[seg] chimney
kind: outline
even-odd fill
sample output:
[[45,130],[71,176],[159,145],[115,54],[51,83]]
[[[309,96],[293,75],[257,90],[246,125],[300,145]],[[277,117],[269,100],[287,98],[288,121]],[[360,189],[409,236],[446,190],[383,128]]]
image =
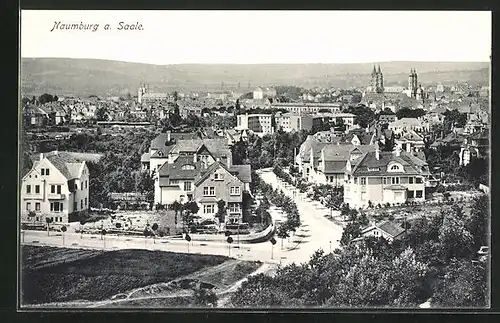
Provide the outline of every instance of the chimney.
[[40,161],[43,160],[44,156],[44,153],[40,153]]
[[376,160],[379,160],[380,158],[380,153],[379,146],[380,145],[376,144],[375,151],[375,156]]
[[395,156],[399,157],[401,152],[401,148],[398,146],[396,146],[395,151]]

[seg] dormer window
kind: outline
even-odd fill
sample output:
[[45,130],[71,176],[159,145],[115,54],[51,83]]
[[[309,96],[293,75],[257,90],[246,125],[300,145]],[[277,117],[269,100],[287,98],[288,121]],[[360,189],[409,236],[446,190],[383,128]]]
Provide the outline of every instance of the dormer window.
[[400,170],[400,169],[398,165],[395,165],[391,166],[390,170],[392,170],[396,171]]
[[214,179],[217,180],[223,180],[224,178],[224,174],[215,173],[214,175]]
[[183,170],[194,170],[195,168],[195,166],[190,164],[185,164],[187,165],[184,165],[180,168]]

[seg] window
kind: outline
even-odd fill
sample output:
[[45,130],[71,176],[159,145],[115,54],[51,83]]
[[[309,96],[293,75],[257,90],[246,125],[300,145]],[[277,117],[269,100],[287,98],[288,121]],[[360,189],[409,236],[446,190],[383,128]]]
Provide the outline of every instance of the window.
[[230,195],[240,195],[240,187],[231,187],[230,190]]
[[55,194],[55,185],[51,185],[51,193],[54,194]]
[[26,204],[26,209],[27,211],[31,211],[31,204],[32,203],[28,202]]
[[59,220],[59,222],[62,222],[62,217],[60,217]]
[[417,184],[422,184],[423,183],[423,179],[420,177],[416,177],[415,181],[416,181]]
[[398,165],[395,165],[391,166],[390,170],[399,170],[400,169]]
[[413,184],[414,182],[414,178],[413,177],[409,177],[409,184]]
[[89,188],[88,187],[88,183],[86,179],[85,184],[85,189]]
[[73,206],[74,211],[77,211],[77,207],[78,203],[76,201],[75,203],[74,201]]
[[357,184],[358,181],[356,180],[359,178],[355,177],[354,178],[354,184]]
[[383,184],[387,184],[387,178],[385,177],[383,177]]
[[215,196],[215,187],[204,187],[203,191],[203,195],[206,196]]
[[80,208],[83,209],[83,200],[79,201],[82,202],[80,204]]
[[45,175],[45,169],[42,168],[41,171],[41,175]]
[[407,198],[412,199],[410,198],[414,198],[415,194],[414,196],[414,191],[412,190],[408,190],[407,194]]
[[49,170],[48,167],[45,171],[45,175],[49,176]]
[[190,182],[184,182],[184,191],[191,191],[192,189],[192,183]]
[[27,185],[26,188],[26,192],[27,194],[31,194],[31,185]]
[[214,174],[214,179],[217,180],[223,180],[224,178],[224,174],[216,174],[218,173]]
[[423,191],[421,190],[417,190],[416,193],[416,198],[422,198],[423,194]]
[[178,185],[178,180],[172,180],[171,178],[170,183],[170,185]]
[[35,185],[35,193],[38,194],[40,193],[40,185]]
[[50,205],[50,211],[54,212],[58,212],[63,211],[63,203],[57,202],[51,202]]
[[36,219],[37,223],[39,221],[39,217],[37,215]]
[[360,178],[361,185],[366,185],[367,180],[366,177],[361,177],[363,178]]
[[232,213],[239,213],[240,211],[240,205],[236,203],[234,203],[229,204],[229,212]]
[[41,204],[38,202],[36,202],[35,205],[35,211],[40,211],[41,207]]
[[211,204],[207,205],[204,205],[203,208],[203,212],[206,214],[211,214],[215,213],[215,205]]
[[57,194],[61,194],[61,185],[57,185]]
[[55,222],[58,222],[58,217],[55,217]]
[[399,184],[400,182],[400,178],[398,177],[393,177],[391,178],[391,182],[394,186],[394,184]]
[[87,198],[85,198],[85,206],[87,206]]
[[80,187],[81,190],[85,189],[84,188],[84,183],[83,182],[79,183],[81,184]]

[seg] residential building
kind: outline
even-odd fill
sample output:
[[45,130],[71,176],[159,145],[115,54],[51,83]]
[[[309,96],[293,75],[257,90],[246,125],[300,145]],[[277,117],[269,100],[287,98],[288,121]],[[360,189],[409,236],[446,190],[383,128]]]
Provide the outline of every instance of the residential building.
[[371,201],[372,205],[391,203],[389,204],[403,203],[410,200],[417,201],[425,201],[425,184],[426,180],[430,175],[427,163],[419,158],[397,148],[394,152],[383,152],[377,149],[373,152],[368,152],[356,159],[347,161],[345,176],[344,193],[344,203],[348,204],[352,207],[363,207],[368,206]]
[[346,165],[348,160],[353,160],[359,158],[366,152],[375,151],[376,147],[375,145],[329,144],[321,150],[317,168],[312,168],[310,172],[310,177],[315,184],[328,184],[338,187],[344,186]]
[[424,121],[419,118],[402,118],[389,124],[388,129],[392,130],[396,135],[412,130],[420,134],[425,133],[430,131],[430,127],[428,123]]
[[397,120],[397,118],[395,114],[381,114],[379,117],[379,123],[383,124],[387,123],[388,124],[393,122]]
[[321,141],[310,134],[306,139],[301,145],[297,154],[295,158],[295,162],[301,174],[304,179],[308,179],[311,174],[311,169],[316,166],[317,168],[318,162],[320,157],[321,149],[325,147],[328,143],[324,141]]
[[409,153],[419,152],[423,152],[425,145],[424,138],[413,130],[412,130],[401,133],[395,137],[395,148],[397,147],[400,149]]
[[313,119],[311,116],[306,115],[302,115],[295,113],[289,112],[284,114],[278,113],[275,116],[276,125],[277,129],[281,129],[286,132],[289,132],[305,130],[309,131],[312,129]]
[[389,242],[393,242],[394,240],[399,239],[403,236],[406,230],[399,225],[399,224],[388,221],[383,221],[382,223],[376,224],[371,225],[362,230],[361,235],[361,239],[354,239],[359,241],[364,238],[371,237],[379,238],[381,237]]
[[[54,151],[47,153],[41,153],[38,161],[35,161],[30,171],[22,178],[20,199],[21,201],[21,217],[23,221],[27,221],[35,223],[46,223],[46,218],[50,218],[56,223],[66,223],[77,220],[78,215],[87,213],[89,208],[89,181],[90,177],[89,170],[85,162],[77,160],[70,154],[63,152]],[[35,212],[34,217],[29,218],[30,210]]]
[[461,147],[459,155],[459,162],[461,166],[465,166],[469,164],[473,158],[483,158],[487,156],[489,152],[489,137],[487,131],[480,131],[466,137]]
[[296,103],[273,103],[271,107],[278,109],[283,109],[291,112],[303,114],[315,114],[321,111],[327,111],[331,113],[338,113],[342,111],[343,107],[343,103],[315,103],[300,102]]
[[311,114],[313,126],[317,125],[323,122],[328,122],[333,123],[336,125],[344,125],[347,132],[348,131],[353,128],[356,119],[356,115],[349,113],[323,113],[317,112],[312,115]]
[[237,116],[237,126],[234,128],[237,130],[249,130],[259,136],[263,136],[267,134],[271,134],[274,133],[273,118],[272,114],[241,114]]

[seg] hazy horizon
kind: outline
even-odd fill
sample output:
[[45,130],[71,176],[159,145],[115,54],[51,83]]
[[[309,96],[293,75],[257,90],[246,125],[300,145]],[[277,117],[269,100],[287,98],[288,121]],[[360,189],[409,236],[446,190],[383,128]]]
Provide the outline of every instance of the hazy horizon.
[[116,62],[137,64],[156,65],[162,66],[177,65],[346,65],[367,64],[371,64],[377,66],[379,64],[402,63],[400,62],[411,63],[489,63],[489,60],[483,61],[434,61],[412,60],[401,60],[383,61],[377,62],[369,61],[344,63],[330,62],[315,62],[293,63],[281,63],[277,62],[261,63],[223,63],[225,62],[217,63],[179,63],[163,64],[149,63],[112,59],[108,59],[85,57],[21,57],[21,59],[68,59],[89,60],[112,61]]

